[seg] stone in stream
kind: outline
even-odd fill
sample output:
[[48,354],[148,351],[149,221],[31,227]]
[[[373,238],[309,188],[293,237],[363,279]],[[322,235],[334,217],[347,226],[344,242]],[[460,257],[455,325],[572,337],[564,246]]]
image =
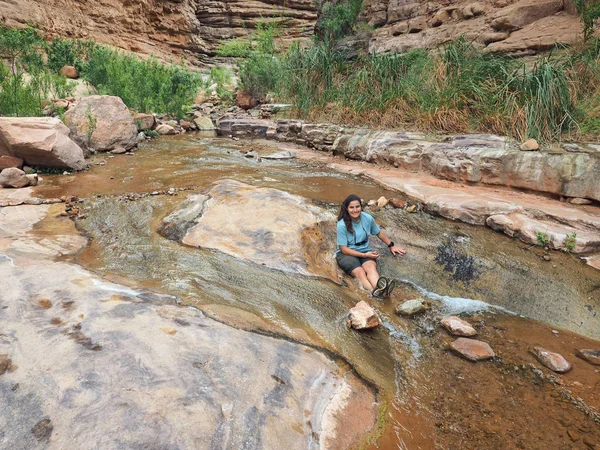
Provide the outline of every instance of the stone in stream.
[[401,209],[405,207],[406,203],[406,201],[401,199],[395,198],[393,198],[389,200],[389,204],[393,207],[397,209]]
[[378,315],[368,303],[364,301],[360,301],[350,310],[348,324],[353,328],[359,330],[375,328],[381,324],[381,320]]
[[15,118],[9,117],[0,117],[0,154],[6,154],[13,157],[22,159],[26,164],[47,167],[67,168],[81,170],[86,167],[83,150],[69,137],[69,129],[58,118],[50,117],[37,117],[31,118],[19,117]]
[[577,349],[576,352],[576,356],[594,365],[600,365],[600,350],[586,349]]
[[109,151],[118,147],[122,147],[128,150],[136,146],[138,129],[127,107],[119,97],[102,95],[94,95],[80,98],[73,107],[69,109],[65,115],[65,122],[71,131],[71,138],[81,146],[96,151]]
[[134,123],[136,124],[138,131],[146,130],[150,130],[155,127],[156,121],[154,114],[139,113],[133,116]]
[[463,320],[458,317],[454,316],[449,317],[445,318],[440,321],[441,325],[453,336],[461,336],[470,337],[475,336],[477,332],[467,321]]
[[457,339],[450,344],[450,349],[466,359],[475,362],[492,358],[495,354],[491,347],[486,342],[462,337]]
[[383,208],[390,202],[383,196],[382,196],[377,200],[376,204],[378,209]]
[[395,310],[395,313],[400,315],[411,316],[426,310],[426,307],[424,303],[423,299],[412,299],[414,300],[409,300],[397,306]]
[[4,188],[22,188],[30,185],[30,181],[24,171],[17,168],[8,168],[0,171],[0,186]]
[[293,153],[289,151],[283,151],[281,152],[280,152],[269,155],[262,156],[262,159],[271,159],[275,160],[286,159],[292,159],[296,157],[297,156]]
[[174,127],[165,123],[161,123],[161,124],[157,126],[155,131],[160,135],[173,135],[177,133]]
[[548,368],[555,372],[560,373],[565,373],[571,370],[572,366],[563,356],[557,353],[554,353],[540,347],[534,347],[532,352],[539,362]]

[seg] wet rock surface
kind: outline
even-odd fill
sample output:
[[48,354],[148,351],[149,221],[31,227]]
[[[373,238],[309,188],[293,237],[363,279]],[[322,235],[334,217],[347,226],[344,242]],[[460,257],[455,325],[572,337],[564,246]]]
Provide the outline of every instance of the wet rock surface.
[[[348,308],[365,296],[355,285],[339,286],[326,281],[270,270],[218,252],[184,247],[154,235],[161,218],[180,205],[182,184],[206,186],[206,175],[235,173],[247,183],[282,188],[304,197],[321,199],[316,203],[335,213],[344,191],[364,193],[366,200],[391,195],[354,176],[336,175],[330,178],[317,178],[315,165],[297,183],[292,168],[297,162],[261,162],[243,158],[240,152],[248,143],[226,141],[225,149],[218,150],[219,141],[207,141],[208,150],[202,150],[197,140],[176,137],[171,147],[157,139],[157,152],[148,147],[135,158],[107,159],[107,164],[76,176],[44,177],[46,185],[35,190],[56,197],[65,195],[49,184],[59,182],[84,201],[72,204],[89,217],[78,222],[99,248],[79,259],[80,263],[112,278],[112,272],[132,283],[180,295],[234,327],[261,329],[298,339],[331,343],[334,352],[348,357],[357,370],[373,378],[389,400],[384,431],[376,445],[380,448],[396,448],[400,438],[410,448],[458,448],[468,441],[473,448],[503,449],[509,447],[529,448],[534,441],[544,448],[561,448],[572,443],[568,430],[581,441],[597,442],[599,437],[593,415],[600,402],[594,387],[597,379],[596,367],[575,357],[574,369],[562,377],[541,368],[528,349],[539,344],[568,356],[577,348],[597,348],[594,342],[561,329],[559,338],[545,324],[486,310],[494,308],[473,298],[520,309],[534,315],[546,313],[545,319],[592,334],[596,299],[589,267],[578,265],[569,254],[554,253],[550,264],[539,259],[539,250],[481,228],[445,221],[423,213],[419,206],[413,215],[387,206],[372,212],[391,235],[409,250],[405,257],[393,259],[376,239],[373,243],[382,253],[382,275],[410,280],[395,290],[395,299],[410,299],[421,295],[433,304],[432,311],[408,320],[395,317],[392,303],[377,302],[383,324],[376,332],[353,333],[344,326]],[[500,356],[491,363],[475,365],[446,351],[450,339],[436,323],[438,315],[466,313],[481,335]],[[480,276],[465,283],[434,261],[441,241],[454,245],[456,255],[472,256]],[[105,343],[76,322],[64,326],[64,340],[94,356],[107,350]],[[40,311],[53,311],[64,308],[58,299],[45,297],[32,304]],[[0,212],[4,220],[23,221],[26,208],[10,213],[10,208]],[[217,410],[224,419],[235,415],[235,405],[224,404]],[[183,332],[169,323],[158,332],[177,337]],[[28,237],[14,245],[15,253],[37,241]],[[14,202],[33,189],[27,187],[18,192],[6,190]],[[334,241],[335,229],[320,228],[327,241]],[[168,299],[141,294],[143,302],[160,302]],[[36,226],[33,236],[49,236],[45,226]],[[286,379],[276,372],[271,382],[284,387]],[[57,427],[53,414],[40,414],[35,420],[51,419],[56,433]],[[117,194],[95,197],[100,189],[114,189]],[[274,151],[252,143],[259,156]],[[164,169],[164,150],[170,151],[170,165]],[[224,157],[237,165],[218,168]],[[53,218],[64,207],[57,205],[48,216]],[[88,342],[103,348],[96,351],[83,346]],[[49,321],[60,327],[60,316]],[[180,148],[190,142],[188,155]],[[185,162],[195,169],[188,175]],[[366,407],[351,414],[373,411]],[[197,171],[198,161],[203,161],[203,170]],[[568,297],[570,309],[563,308]]]
[[[0,276],[5,281],[0,297],[2,330],[9,338],[0,342],[0,353],[8,354],[18,370],[5,372],[0,379],[0,403],[12,411],[0,420],[3,431],[0,441],[2,448],[26,449],[45,442],[51,448],[84,446],[91,441],[105,448],[170,446],[175,442],[184,447],[212,448],[214,442],[232,449],[248,445],[275,448],[283,441],[301,449],[315,445],[335,446],[337,442],[350,442],[371,428],[375,422],[374,393],[350,372],[340,370],[334,362],[319,352],[295,343],[234,329],[207,318],[199,310],[178,306],[178,299],[169,295],[156,295],[104,281],[77,266],[52,260],[57,254],[77,251],[86,242],[71,229],[72,236],[47,232],[40,238],[30,234],[32,227],[48,213],[50,206],[11,206],[0,211]],[[342,430],[335,425],[354,407],[372,411]]]

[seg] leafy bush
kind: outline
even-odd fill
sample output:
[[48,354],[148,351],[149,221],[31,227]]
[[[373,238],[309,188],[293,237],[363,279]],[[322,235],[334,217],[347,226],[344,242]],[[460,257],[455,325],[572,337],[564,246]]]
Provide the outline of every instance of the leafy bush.
[[68,39],[61,39],[57,38],[47,45],[48,67],[55,72],[59,72],[63,66],[68,65],[73,66],[80,70],[89,53],[91,53],[95,47],[95,43],[91,41],[84,41]]
[[323,5],[318,23],[315,31],[317,39],[322,42],[331,47],[341,38],[347,35],[354,27],[359,14],[362,8],[362,0],[340,0],[332,2],[327,2]]
[[217,55],[224,57],[245,57],[249,54],[251,47],[249,41],[245,40],[239,40],[236,39],[232,40],[228,40],[220,43],[217,49]]
[[72,91],[72,86],[64,77],[60,77],[50,73],[44,66],[41,55],[45,44],[36,30],[31,28],[15,29],[0,26],[0,57],[6,60],[8,67],[0,63],[0,114],[11,116],[37,116],[42,114],[44,100],[50,97],[63,97],[69,95]]
[[576,232],[572,232],[574,233],[568,234],[566,235],[563,241],[564,248],[567,253],[571,252],[575,249],[576,243],[576,239],[577,237]]
[[584,40],[587,40],[593,36],[596,22],[600,17],[600,0],[574,0],[577,12],[580,16],[584,29]]
[[128,107],[143,112],[167,113],[182,119],[187,110],[187,106],[193,103],[194,96],[203,82],[200,74],[188,70],[182,65],[160,63],[156,58],[152,57],[147,60],[97,44],[89,53],[81,68],[81,76],[96,88],[102,94],[119,96]]

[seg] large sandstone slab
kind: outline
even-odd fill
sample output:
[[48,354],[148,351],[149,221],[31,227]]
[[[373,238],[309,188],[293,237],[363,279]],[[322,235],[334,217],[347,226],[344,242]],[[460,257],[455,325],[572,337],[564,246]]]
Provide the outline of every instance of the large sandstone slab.
[[38,118],[18,118],[0,117],[0,155],[7,155],[24,160],[26,164],[36,166],[65,168],[77,170],[81,170],[86,167],[83,150],[73,141],[69,137],[69,129],[57,118],[42,117]]
[[160,230],[161,234],[190,246],[215,249],[237,257],[276,269],[309,275],[327,276],[337,279],[333,258],[322,261],[322,254],[333,254],[332,244],[326,241],[319,229],[319,222],[334,219],[331,215],[303,198],[280,190],[256,187],[232,180],[218,181],[207,195],[194,195],[176,212],[165,218]]
[[0,377],[0,402],[11,413],[0,415],[0,447],[15,449],[46,448],[55,449],[97,447],[110,449],[131,448],[245,448],[279,448],[283,441],[292,448],[341,448],[358,444],[357,439],[371,430],[376,420],[376,399],[373,391],[347,369],[342,369],[324,354],[295,343],[235,329],[212,320],[196,309],[178,306],[177,298],[127,288],[98,278],[77,266],[54,260],[62,251],[77,251],[84,243],[73,229],[74,236],[46,233],[40,237],[29,231],[48,211],[49,206],[19,206],[0,209],[0,277],[3,281],[0,297],[2,338],[0,348],[7,369]]
[[131,149],[137,145],[137,127],[127,107],[119,97],[98,95],[80,98],[73,107],[69,109],[65,115],[65,122],[69,126],[73,139],[81,146],[96,151],[109,151],[118,148]]

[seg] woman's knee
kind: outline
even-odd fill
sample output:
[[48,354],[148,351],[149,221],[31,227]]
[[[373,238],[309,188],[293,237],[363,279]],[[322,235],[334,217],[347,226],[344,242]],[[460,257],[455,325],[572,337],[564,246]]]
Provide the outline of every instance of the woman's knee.
[[366,272],[363,267],[358,267],[351,272],[352,276],[359,278],[359,277],[366,276]]

